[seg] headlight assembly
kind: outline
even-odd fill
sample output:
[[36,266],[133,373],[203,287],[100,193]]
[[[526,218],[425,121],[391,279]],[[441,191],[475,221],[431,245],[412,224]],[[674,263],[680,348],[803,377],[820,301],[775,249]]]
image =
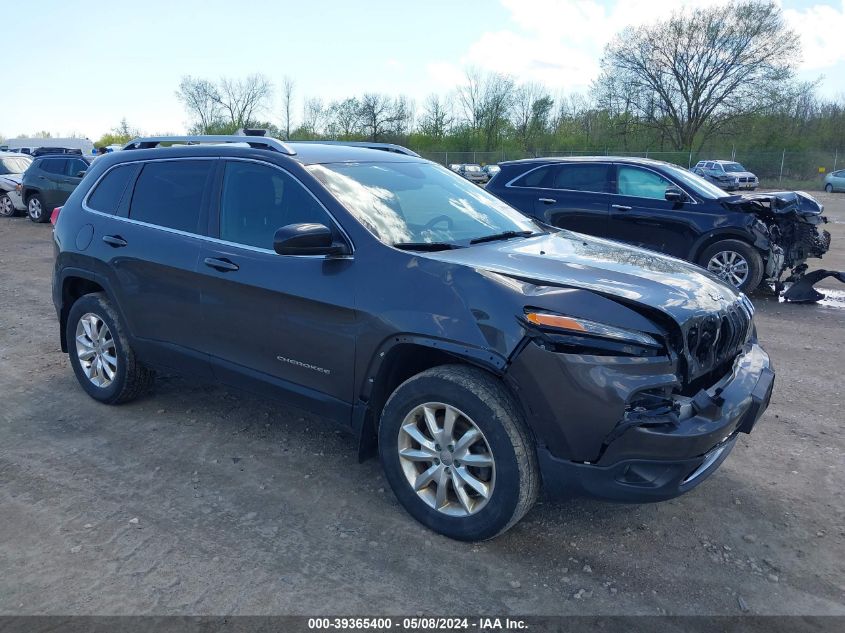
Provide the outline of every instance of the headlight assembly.
[[591,337],[653,348],[661,349],[663,345],[652,336],[643,332],[609,325],[581,318],[572,317],[543,311],[526,310],[525,318],[528,322],[546,330],[587,337]]

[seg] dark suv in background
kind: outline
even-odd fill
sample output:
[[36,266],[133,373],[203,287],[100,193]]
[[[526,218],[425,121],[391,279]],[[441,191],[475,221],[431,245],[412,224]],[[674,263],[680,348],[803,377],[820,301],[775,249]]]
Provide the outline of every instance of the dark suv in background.
[[63,204],[81,181],[90,164],[92,159],[75,154],[67,154],[47,153],[34,159],[22,177],[21,192],[28,216],[33,222],[42,223],[49,221],[52,209]]
[[[659,254],[543,227],[447,169],[408,153],[332,145],[286,143],[257,137],[168,137],[136,140],[123,151],[99,158],[56,218],[53,292],[62,343],[81,387],[96,400],[111,404],[126,402],[149,390],[156,368],[179,371],[273,396],[339,423],[353,433],[361,458],[378,451],[388,481],[402,505],[423,524],[452,538],[487,539],[509,528],[533,505],[541,486],[558,495],[583,494],[631,502],[665,500],[690,490],[713,473],[742,433],[749,433],[769,402],[774,375],[758,342],[747,297],[694,266]],[[206,143],[158,148],[161,142]]]
[[806,193],[780,192],[740,196],[730,195],[686,169],[664,162],[639,158],[583,157],[579,158],[540,158],[500,163],[501,171],[485,186],[487,190],[527,215],[550,225],[651,249],[696,263],[744,292],[752,292],[764,279],[777,283],[788,270],[794,278],[804,272],[807,258],[820,257],[830,248],[830,234],[818,228],[826,221],[821,204]]

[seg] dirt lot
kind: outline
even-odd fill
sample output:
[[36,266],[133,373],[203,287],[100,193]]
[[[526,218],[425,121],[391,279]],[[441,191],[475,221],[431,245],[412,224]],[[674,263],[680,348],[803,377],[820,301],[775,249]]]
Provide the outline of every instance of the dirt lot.
[[[751,437],[744,437],[718,473],[687,496],[658,505],[626,506],[583,500],[565,503],[542,502],[514,529],[494,541],[476,545],[453,542],[425,530],[406,515],[389,492],[375,460],[359,466],[349,439],[318,419],[270,401],[173,377],[160,378],[154,395],[118,409],[97,404],[82,392],[59,348],[56,319],[50,299],[51,229],[16,217],[0,224],[0,613],[159,614],[599,614],[845,614],[845,438],[843,434],[843,350],[845,346],[845,292],[825,305],[785,305],[764,296],[756,297],[758,330],[778,369],[778,384],[769,410]],[[845,195],[821,196],[833,219],[834,248],[824,267],[845,270]]]

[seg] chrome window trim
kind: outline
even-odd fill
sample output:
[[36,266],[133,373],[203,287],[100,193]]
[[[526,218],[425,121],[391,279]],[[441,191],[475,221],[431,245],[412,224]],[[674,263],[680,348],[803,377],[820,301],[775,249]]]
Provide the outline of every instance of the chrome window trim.
[[[578,193],[588,193],[600,195],[616,195],[623,196],[623,194],[618,193],[618,182],[617,185],[617,192],[603,192],[584,190],[577,190],[558,188],[521,186],[513,185],[515,181],[541,168],[554,166],[558,163],[545,163],[514,178],[504,185],[507,188],[522,189],[536,189],[542,191],[558,191]],[[670,182],[680,189],[689,198],[688,203],[693,204],[699,204],[695,197],[691,195],[685,188],[666,176],[646,166],[626,163],[600,162],[586,161],[572,164],[597,164],[610,166],[622,166],[640,168],[649,171]],[[662,200],[659,198],[650,198],[638,196],[624,195],[626,197],[635,198],[645,200]]]
[[[580,193],[586,193],[612,195],[612,192],[606,192],[587,190],[577,190],[560,188],[546,187],[537,187],[514,185],[514,182],[541,168],[565,165],[568,163],[547,163],[534,168],[517,176],[509,181],[504,185],[506,188],[525,189],[537,189],[543,191],[562,191]],[[574,162],[570,164],[589,164],[604,165],[608,167],[612,166],[613,162],[600,162],[586,161],[579,163]]]
[[278,169],[289,176],[311,195],[317,203],[326,213],[350,245],[351,251],[349,255],[332,258],[337,259],[351,258],[355,251],[355,245],[347,233],[334,216],[316,196],[294,175],[282,167],[269,162],[255,159],[238,157],[213,157],[205,156],[203,157],[180,157],[145,159],[124,161],[111,166],[101,174],[85,195],[81,204],[82,208],[87,212],[141,226],[147,227],[174,234],[219,244],[282,257],[309,258],[317,258],[326,259],[327,255],[288,255],[280,256],[273,250],[228,241],[196,233],[187,232],[172,228],[119,216],[115,213],[110,213],[96,210],[88,206],[88,200],[104,177],[113,170],[121,166],[142,163],[193,160],[234,160],[261,164]]
[[[688,198],[687,203],[698,205],[699,203],[695,197],[690,194],[685,188],[670,178],[649,167],[637,164],[619,163],[614,163],[618,166],[621,166],[642,169],[655,174],[661,178],[670,182],[683,192]],[[665,202],[665,198],[651,198],[618,193],[618,180],[617,183],[617,191],[614,195],[615,195],[627,198],[634,198],[644,200],[661,200]]]

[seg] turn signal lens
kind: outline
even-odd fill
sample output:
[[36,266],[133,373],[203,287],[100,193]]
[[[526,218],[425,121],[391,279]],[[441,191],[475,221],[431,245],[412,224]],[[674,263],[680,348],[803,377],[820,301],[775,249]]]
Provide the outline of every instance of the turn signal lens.
[[662,348],[661,344],[652,336],[643,332],[609,325],[585,319],[570,317],[562,315],[544,312],[526,311],[526,318],[529,322],[542,327],[556,329],[593,336],[601,338],[634,343],[651,347]]
[[582,332],[586,332],[586,328],[577,320],[564,316],[545,313],[529,312],[526,316],[527,320],[532,323],[543,326],[558,328]]

